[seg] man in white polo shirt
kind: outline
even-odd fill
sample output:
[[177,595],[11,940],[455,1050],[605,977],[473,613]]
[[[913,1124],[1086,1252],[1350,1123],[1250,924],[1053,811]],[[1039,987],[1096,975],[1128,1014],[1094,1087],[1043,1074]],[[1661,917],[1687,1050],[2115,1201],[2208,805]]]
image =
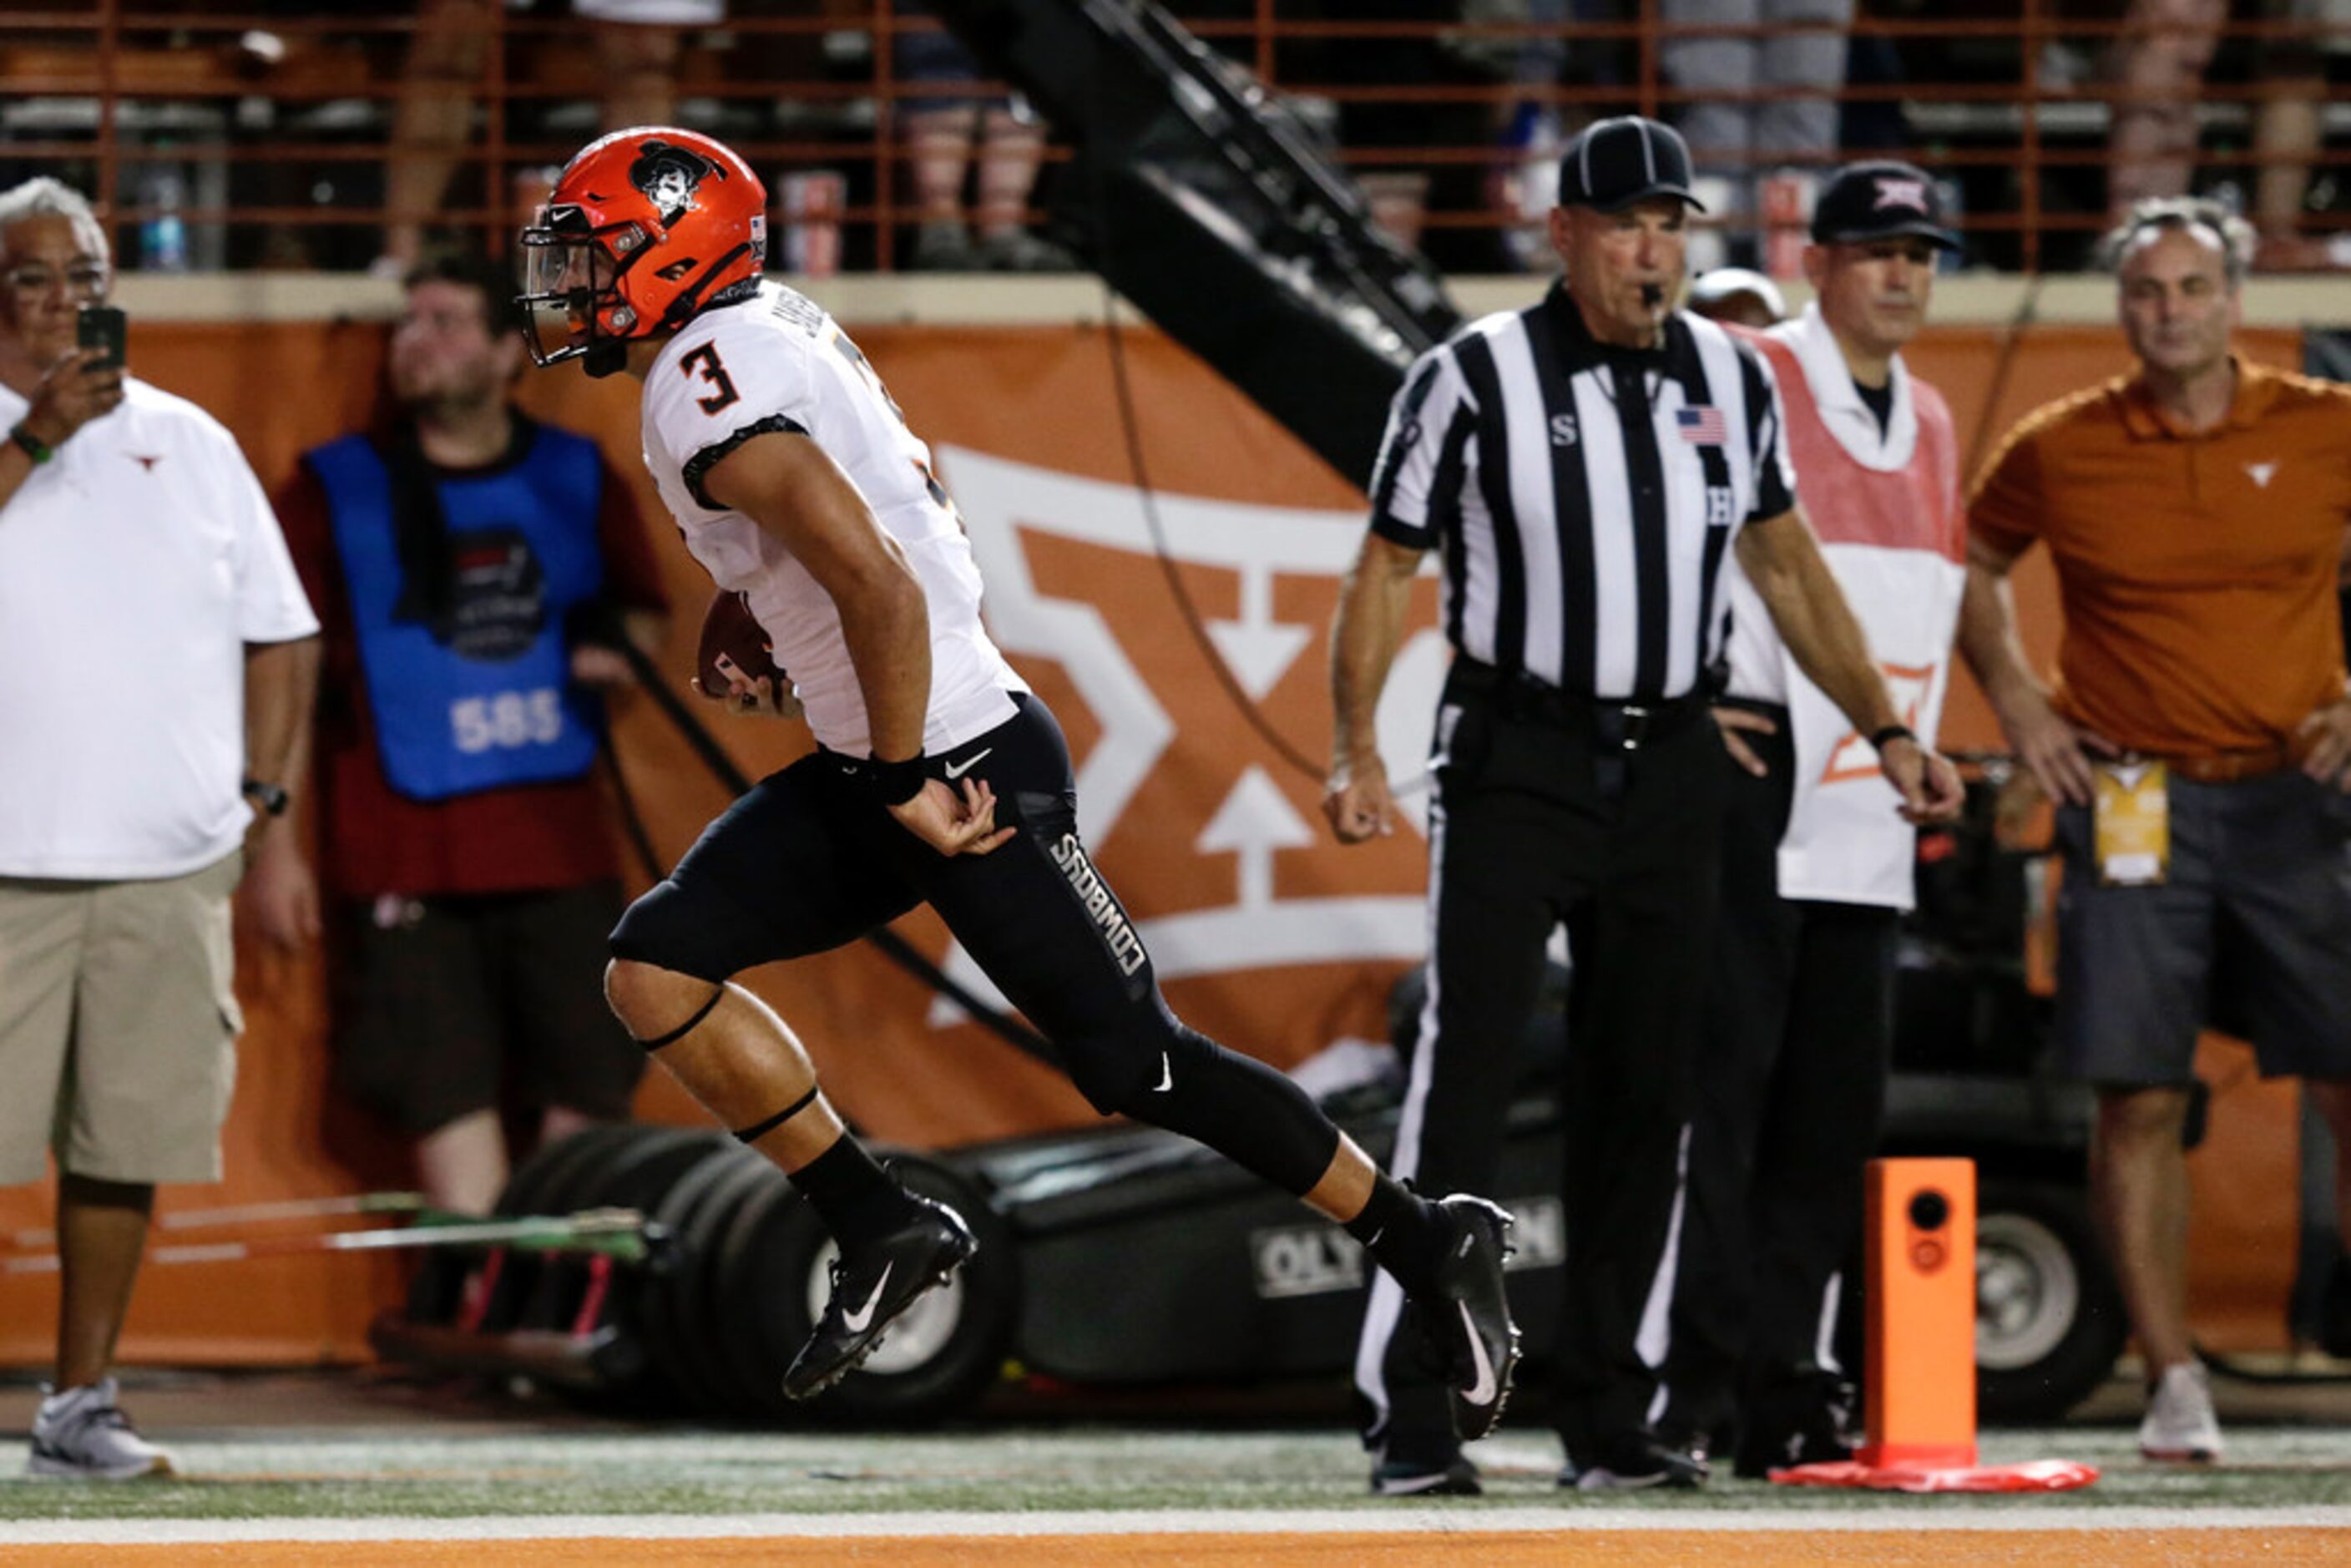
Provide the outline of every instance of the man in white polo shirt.
[[[289,831],[282,784],[315,677],[315,621],[263,494],[230,434],[204,412],[76,348],[79,308],[103,300],[110,278],[106,235],[82,196],[46,177],[0,193],[0,1183],[37,1181],[55,1150],[62,1291],[56,1378],[33,1426],[34,1475],[112,1479],[171,1471],[168,1455],[139,1437],[117,1406],[110,1366],[140,1262],[156,1182],[217,1180],[237,1028],[229,904],[250,839]],[[300,935],[308,918],[280,900],[280,936]]]

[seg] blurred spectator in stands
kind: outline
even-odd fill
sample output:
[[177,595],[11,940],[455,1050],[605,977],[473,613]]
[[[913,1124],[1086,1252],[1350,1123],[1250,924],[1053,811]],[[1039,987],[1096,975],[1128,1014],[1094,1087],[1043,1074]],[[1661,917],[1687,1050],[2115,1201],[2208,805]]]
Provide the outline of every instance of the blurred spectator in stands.
[[[384,204],[389,215],[377,273],[396,278],[409,272],[423,254],[427,228],[446,201],[461,149],[471,140],[475,102],[479,98],[496,0],[420,0],[402,85],[407,90],[394,104]],[[602,125],[607,129],[669,123],[674,112],[674,78],[684,27],[714,26],[725,18],[725,0],[571,0],[570,10],[594,41]],[[483,182],[483,205],[495,210],[507,199],[501,171],[492,170]],[[508,0],[510,10],[548,9],[547,0]]]
[[[1548,215],[1555,203],[1558,156],[1569,139],[1592,119],[1631,110],[1635,101],[1629,86],[1636,71],[1636,47],[1631,37],[1590,37],[1583,30],[1628,21],[1628,0],[1463,0],[1463,20],[1547,28],[1552,31],[1463,41],[1456,50],[1495,79],[1529,91],[1497,105],[1490,122],[1498,156],[1488,171],[1481,206],[1515,219],[1489,266],[1451,267],[1451,270],[1546,271],[1558,264],[1548,236]],[[1578,90],[1625,89],[1623,103],[1612,105],[1593,97],[1568,105],[1553,101],[1549,89],[1562,87]]]
[[[912,270],[1045,272],[1075,271],[1077,261],[1062,248],[1030,232],[1026,216],[1040,173],[1047,141],[1045,127],[1020,98],[927,95],[904,98],[901,118],[909,153],[918,226],[908,265]],[[986,76],[980,65],[943,28],[896,33],[892,41],[894,78],[904,85],[973,84]],[[963,198],[968,171],[977,185],[973,217],[967,222]],[[918,5],[905,4],[900,13],[911,18],[932,16]]]
[[1838,94],[1844,86],[1855,0],[1661,0],[1660,16],[1669,26],[1768,28],[1769,33],[1669,38],[1661,46],[1660,63],[1667,82],[1692,98],[1684,100],[1677,118],[1700,171],[1699,193],[1729,241],[1725,255],[1733,261],[1756,261],[1758,191],[1761,179],[1788,165],[1817,170],[1838,162],[1840,115]]
[[[602,725],[601,694],[631,679],[616,636],[653,647],[664,628],[659,577],[630,490],[589,439],[535,423],[508,402],[524,356],[510,273],[470,256],[432,257],[411,275],[386,367],[395,414],[383,428],[313,449],[279,500],[290,547],[327,628],[316,768],[336,971],[338,1081],[414,1139],[421,1186],[439,1207],[486,1213],[505,1183],[508,1162],[499,1108],[511,1097],[545,1141],[627,1113],[644,1059],[603,1006],[601,975],[622,901],[603,800],[591,775]],[[292,885],[308,878],[290,841],[263,870]]]
[[2205,72],[2211,60],[2227,12],[2227,0],[2129,0],[2111,58],[2110,72],[2116,89],[2109,148],[2109,207],[2119,223],[2137,202],[2150,198],[2184,196],[2191,188],[2198,141],[2198,111]]
[[[2109,204],[2118,222],[2139,199],[2187,195],[2194,187],[2199,141],[2198,111],[2205,79],[2229,17],[2228,0],[2130,0],[2110,68],[2121,94],[2116,100],[2109,166]],[[2261,33],[2252,46],[2252,150],[2256,162],[2252,213],[2260,240],[2254,264],[2263,270],[2308,270],[2335,264],[2325,239],[2303,232],[2311,171],[2324,141],[2322,109],[2327,91],[2324,57],[2333,29],[2351,30],[2351,8],[2339,0],[2256,0],[2254,21],[2281,31]]]
[[1701,317],[1761,330],[1779,324],[1787,315],[1784,298],[1772,279],[1747,268],[1720,267],[1699,276],[1690,285],[1686,308]]
[[[1458,271],[1492,271],[1507,265],[1499,234],[1483,224],[1427,225],[1428,213],[1480,214],[1489,206],[1487,170],[1458,154],[1495,146],[1503,139],[1493,102],[1477,96],[1445,97],[1455,89],[1489,89],[1505,78],[1520,42],[1466,37],[1449,24],[1557,19],[1557,0],[1298,0],[1283,6],[1284,21],[1379,27],[1380,33],[1288,39],[1279,48],[1276,73],[1287,90],[1311,96],[1328,90],[1336,101],[1336,135],[1345,169],[1364,191],[1373,221],[1401,247],[1424,251],[1438,267]],[[1397,88],[1420,96],[1401,100],[1384,96]]]
[[[78,309],[103,302],[111,279],[108,236],[83,197],[53,179],[35,178],[0,198],[0,1183],[33,1183],[55,1154],[61,1282],[55,1376],[32,1427],[31,1473],[100,1480],[171,1472],[170,1457],[140,1437],[118,1406],[110,1366],[141,1259],[157,1182],[217,1182],[239,1030],[229,903],[254,846],[290,838],[286,780],[317,668],[317,625],[262,492],[232,436],[208,414],[77,347]],[[303,939],[306,914],[298,908],[274,938]]]
[[2328,236],[2304,232],[2313,165],[2325,140],[2321,108],[2327,92],[2325,56],[2328,48],[2351,40],[2351,6],[2343,0],[2263,0],[2262,20],[2312,30],[2265,36],[2255,44],[2252,72],[2255,99],[2252,150],[2258,162],[2252,214],[2261,241],[2255,266],[2263,270],[2309,270],[2342,264],[2348,258],[2331,253]]

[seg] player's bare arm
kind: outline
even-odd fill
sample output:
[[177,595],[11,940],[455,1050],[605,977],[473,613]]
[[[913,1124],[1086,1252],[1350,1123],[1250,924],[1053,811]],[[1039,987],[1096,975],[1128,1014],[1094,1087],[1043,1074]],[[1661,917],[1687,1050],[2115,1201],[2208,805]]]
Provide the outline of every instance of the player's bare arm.
[[2077,728],[2053,708],[2046,688],[2032,670],[2018,632],[2010,573],[2021,552],[2004,549],[1977,535],[1970,534],[1958,639],[1960,652],[1985,693],[2009,742],[2044,792],[2053,800],[2086,805],[2094,793],[2094,777],[2087,751],[2112,753],[2115,747],[2102,737]]
[[[1902,721],[1864,635],[1823,555],[1808,521],[1799,507],[1741,528],[1737,542],[1740,562],[1772,618],[1775,627],[1802,672],[1822,689],[1864,737],[1903,727]],[[1881,768],[1903,799],[1904,816],[1916,822],[1954,818],[1964,799],[1964,789],[1949,761],[1904,735],[1880,747]]]
[[[797,434],[771,432],[747,441],[709,469],[702,483],[711,499],[750,518],[789,549],[833,601],[866,708],[873,759],[878,763],[903,762],[921,757],[931,681],[929,615],[922,589],[900,545],[883,529],[858,490],[816,442]],[[993,794],[983,781],[966,779],[960,794],[941,780],[930,779],[917,794],[889,808],[903,825],[945,854],[988,852],[1011,835],[995,829]]]
[[1411,584],[1419,569],[1423,553],[1367,531],[1359,555],[1344,580],[1332,636],[1332,676],[1335,718],[1332,768],[1322,807],[1338,840],[1350,844],[1393,832],[1393,801],[1378,745],[1375,713],[1399,645],[1409,606]]

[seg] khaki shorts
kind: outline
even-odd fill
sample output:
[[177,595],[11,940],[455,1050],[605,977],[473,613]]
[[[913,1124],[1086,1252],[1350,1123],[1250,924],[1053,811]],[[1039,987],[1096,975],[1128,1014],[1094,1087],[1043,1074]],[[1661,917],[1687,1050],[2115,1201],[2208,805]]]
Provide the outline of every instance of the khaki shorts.
[[242,853],[235,852],[207,868],[176,878],[117,883],[0,878],[0,1186],[38,1181],[51,1150],[66,1171],[101,1180],[130,1183],[209,1182],[221,1177],[219,1137],[235,1080],[235,1040],[242,1022],[235,993],[230,897],[242,872]]

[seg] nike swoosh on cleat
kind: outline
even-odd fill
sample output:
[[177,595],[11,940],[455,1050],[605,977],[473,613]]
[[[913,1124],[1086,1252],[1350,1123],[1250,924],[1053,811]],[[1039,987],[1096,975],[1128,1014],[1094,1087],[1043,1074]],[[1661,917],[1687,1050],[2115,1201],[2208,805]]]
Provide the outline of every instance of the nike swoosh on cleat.
[[1498,1385],[1490,1360],[1466,1302],[1457,1303],[1468,1337],[1475,1375],[1471,1387],[1463,1394],[1464,1399],[1472,1406],[1482,1407],[1492,1403],[1498,1395]]
[[894,1266],[893,1262],[885,1266],[883,1272],[862,1306],[855,1312],[843,1314],[844,1327],[852,1333],[862,1333],[871,1322],[881,1296]]
[[959,779],[974,767],[992,753],[992,747],[986,748],[959,763],[947,763],[943,769],[946,779],[951,781]]
[[1172,1071],[1167,1053],[1163,1050],[1163,1077],[1159,1083],[1154,1087],[1153,1092],[1164,1092],[1172,1089]]

